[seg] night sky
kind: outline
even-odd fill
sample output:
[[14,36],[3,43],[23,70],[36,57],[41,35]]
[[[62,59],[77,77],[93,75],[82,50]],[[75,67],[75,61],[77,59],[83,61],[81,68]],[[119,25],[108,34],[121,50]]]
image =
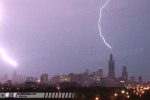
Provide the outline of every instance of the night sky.
[[[103,41],[99,35],[98,26],[99,9],[107,0],[0,0],[0,43],[0,47],[4,48],[7,52],[9,56],[18,62],[18,67],[16,68],[8,64],[0,57],[0,75],[6,74],[12,75],[13,71],[16,69],[19,74],[23,74],[29,76],[35,76],[39,77],[42,73],[48,73],[50,77],[57,74],[79,73],[84,71],[89,68],[90,72],[98,70],[98,68],[104,68],[104,75],[108,75],[108,63],[110,51],[108,47],[103,43]],[[117,77],[121,75],[122,70],[122,66],[126,65],[130,76],[143,76],[144,81],[150,80],[150,11],[150,0],[110,0],[109,4],[103,9],[102,16],[101,24],[102,28],[102,32],[107,42],[111,45],[116,65],[115,69]]]

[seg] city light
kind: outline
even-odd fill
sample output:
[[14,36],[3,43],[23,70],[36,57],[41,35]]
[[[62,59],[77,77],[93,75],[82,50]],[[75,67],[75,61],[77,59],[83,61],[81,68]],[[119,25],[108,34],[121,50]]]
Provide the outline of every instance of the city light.
[[60,86],[55,87],[58,89],[56,90],[60,90]]
[[125,92],[125,90],[122,90],[121,93],[124,94]]
[[119,95],[117,94],[116,92],[114,95],[115,97]]
[[35,82],[40,83],[42,81],[39,79]]
[[96,95],[95,100],[100,100],[98,96],[97,97]]
[[126,81],[121,81],[119,82],[124,83]]

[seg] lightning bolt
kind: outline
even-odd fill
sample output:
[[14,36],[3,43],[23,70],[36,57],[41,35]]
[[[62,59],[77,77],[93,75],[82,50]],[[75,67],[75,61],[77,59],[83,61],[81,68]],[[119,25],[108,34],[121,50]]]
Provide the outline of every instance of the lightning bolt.
[[3,59],[10,64],[15,67],[17,66],[17,63],[10,58],[2,48],[0,48],[0,53]]
[[110,0],[107,0],[106,2],[100,9],[99,22],[98,21],[99,31],[100,35],[104,42],[106,46],[110,48],[111,51],[112,48],[111,47],[106,41],[103,35],[102,34],[101,30],[101,26],[100,22],[101,24],[102,12],[103,8],[108,4]]
[[[0,48],[0,54],[1,56],[6,62],[15,67],[17,67],[18,64],[9,57],[4,49]],[[0,0],[0,22],[2,18],[2,4]]]

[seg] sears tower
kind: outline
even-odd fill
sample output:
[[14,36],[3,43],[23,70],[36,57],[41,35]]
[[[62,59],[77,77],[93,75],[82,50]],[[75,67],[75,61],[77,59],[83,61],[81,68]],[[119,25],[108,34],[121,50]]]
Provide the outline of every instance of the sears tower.
[[110,59],[108,63],[108,77],[114,79],[115,79],[115,61],[113,60],[113,56],[114,55],[110,54]]

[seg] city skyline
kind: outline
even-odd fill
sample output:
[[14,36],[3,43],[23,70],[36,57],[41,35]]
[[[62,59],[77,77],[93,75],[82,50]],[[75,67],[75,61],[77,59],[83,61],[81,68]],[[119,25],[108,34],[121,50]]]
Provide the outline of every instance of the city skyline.
[[[131,82],[131,84],[139,83],[143,83],[143,77],[141,76],[130,76],[130,79],[128,73],[127,68],[126,66],[122,66],[122,74],[120,76],[116,76],[115,73],[115,60],[113,58],[113,54],[110,54],[108,62],[108,70],[107,75],[104,75],[103,70],[103,68],[99,68],[98,71],[94,71],[94,72],[88,70],[90,69],[85,69],[85,71],[80,72],[82,73],[77,73],[71,72],[67,74],[61,74],[50,76],[48,74],[44,74],[44,72],[39,76],[41,77],[35,76],[23,75],[22,73],[18,73],[16,72],[18,71],[14,70],[11,77],[8,76],[8,74],[3,74],[5,75],[1,76],[0,81],[2,83],[7,83],[8,81],[12,81],[14,83],[25,83],[27,81],[39,82],[44,83],[53,83],[52,79],[53,80],[57,80],[56,82],[54,81],[54,83],[61,82],[73,82],[71,81],[79,82],[80,84],[80,80],[84,80],[86,81],[81,81],[82,84],[84,84],[84,82],[89,82],[88,85],[91,81],[91,84],[93,81],[103,83],[104,80],[106,79],[108,82],[113,84],[113,81],[117,82],[122,83],[122,82],[126,84]],[[145,83],[150,81],[144,81]],[[72,79],[76,78],[75,79],[75,80]]]
[[[86,69],[93,71],[97,68],[102,67],[105,75],[107,75],[108,69],[108,57],[110,53],[109,49],[104,45],[99,35],[97,23],[99,14],[99,8],[105,1],[101,0],[97,0],[93,1],[89,0],[76,0],[72,1],[64,0],[61,1],[57,0],[46,1],[36,0],[21,0],[23,1],[15,0],[14,1],[8,0],[1,0],[0,3],[2,12],[0,26],[0,46],[4,47],[8,54],[18,62],[18,67],[14,68],[9,65],[7,65],[4,61],[0,59],[0,66],[2,70],[0,76],[6,73],[13,72],[16,68],[17,72],[19,72],[25,75],[34,76],[38,76],[44,73],[46,73],[51,76],[56,75],[61,73],[66,74],[72,72],[76,73],[84,71]],[[109,5],[104,9],[102,21],[101,21],[103,30],[103,34],[112,47],[112,54],[114,55],[115,63],[115,73],[118,78],[121,74],[122,66],[126,66],[128,70],[129,76],[143,76],[143,81],[150,81],[149,74],[150,45],[149,43],[150,33],[149,35],[150,30],[148,26],[150,25],[150,15],[148,12],[150,1],[143,1],[137,0],[136,2],[129,0],[121,1],[117,0],[117,1],[110,0]]]

